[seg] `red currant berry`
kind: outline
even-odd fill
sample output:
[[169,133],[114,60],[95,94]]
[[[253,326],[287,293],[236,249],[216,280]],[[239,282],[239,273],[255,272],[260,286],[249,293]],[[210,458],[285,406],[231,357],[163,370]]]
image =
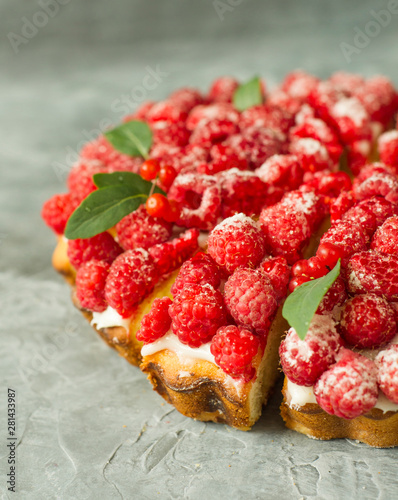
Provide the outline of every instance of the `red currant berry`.
[[174,167],[170,165],[165,165],[160,168],[159,173],[159,179],[163,187],[167,190],[170,188],[177,174],[177,173]]
[[149,159],[144,162],[141,166],[140,170],[140,174],[142,178],[148,181],[154,180],[157,176],[159,172],[160,168],[160,166],[158,160],[154,159]]
[[310,278],[306,276],[299,276],[292,279],[289,284],[289,290],[291,293],[295,290],[294,289],[306,282],[310,281]]
[[317,257],[311,257],[308,261],[308,272],[310,277],[316,279],[321,277],[327,274],[329,271],[325,264]]
[[318,259],[322,262],[324,266],[328,266],[331,270],[336,264],[338,259],[342,257],[342,253],[340,248],[329,242],[321,243],[316,253]]
[[167,213],[169,209],[169,202],[163,194],[155,193],[148,197],[146,203],[146,207],[148,214],[154,217],[164,218]]
[[180,207],[179,203],[174,200],[168,200],[168,207],[166,211],[163,216],[164,219],[168,222],[175,222],[179,219],[181,210],[180,211]]
[[304,259],[300,260],[298,260],[292,267],[291,272],[293,277],[299,276],[308,275],[308,270],[309,272],[308,265],[308,261]]

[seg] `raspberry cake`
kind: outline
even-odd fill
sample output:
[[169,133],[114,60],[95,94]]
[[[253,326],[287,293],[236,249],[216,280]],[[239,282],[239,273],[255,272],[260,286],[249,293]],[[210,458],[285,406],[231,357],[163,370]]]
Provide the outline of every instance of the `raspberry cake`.
[[[74,301],[105,341],[130,362],[141,367],[159,393],[182,413],[196,419],[223,422],[241,429],[249,429],[258,418],[278,375],[278,350],[282,334],[289,328],[281,313],[287,295],[307,282],[325,276],[340,258],[341,272],[320,303],[305,340],[296,339],[292,328],[281,345],[282,364],[287,376],[282,414],[290,427],[303,431],[304,425],[292,425],[293,415],[306,415],[307,405],[315,405],[322,419],[332,411],[330,387],[346,387],[332,382],[348,369],[364,398],[349,399],[354,410],[329,416],[339,422],[358,422],[364,412],[379,412],[376,392],[381,390],[392,406],[397,391],[395,338],[397,321],[394,272],[384,272],[394,259],[398,192],[398,138],[391,126],[398,107],[397,93],[386,77],[365,78],[340,72],[323,81],[300,71],[289,74],[278,88],[269,92],[258,77],[243,85],[231,77],[216,79],[206,96],[194,89],[182,88],[163,101],[145,103],[119,126],[85,146],[68,177],[68,193],[56,195],[44,204],[42,217],[59,237],[52,264],[72,284]],[[320,400],[299,404],[294,398],[303,386]],[[378,317],[368,321],[366,342],[356,317],[368,319],[367,309],[378,311]],[[304,432],[325,439],[346,434],[331,435],[329,427],[312,434],[309,423]],[[376,429],[373,445],[388,446],[398,443],[379,440]],[[300,342],[316,353],[313,360]],[[386,287],[393,289],[391,298],[385,296]],[[360,433],[347,436],[365,440]]]

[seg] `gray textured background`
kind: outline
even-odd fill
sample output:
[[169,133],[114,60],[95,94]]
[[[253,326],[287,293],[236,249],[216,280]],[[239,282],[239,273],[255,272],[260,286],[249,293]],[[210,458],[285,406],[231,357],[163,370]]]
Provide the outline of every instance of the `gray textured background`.
[[[141,87],[148,66],[166,73],[156,88],[147,92],[147,98],[160,99],[179,86],[188,85],[206,89],[213,78],[221,74],[232,74],[244,79],[258,72],[273,84],[292,68],[301,67],[323,77],[339,69],[367,74],[386,73],[398,85],[398,14],[347,63],[339,45],[343,42],[354,44],[355,28],[363,30],[373,18],[371,12],[387,8],[388,0],[378,2],[284,1],[226,0],[218,5],[227,9],[222,20],[211,1],[69,1],[37,33],[14,50],[9,40],[10,32],[20,36],[26,20],[43,21],[41,4],[35,0],[1,0],[0,5],[0,331],[0,497],[28,499],[130,499],[206,498],[255,499],[390,499],[398,497],[397,450],[376,450],[350,441],[316,442],[285,429],[277,413],[280,397],[278,390],[258,424],[247,434],[219,425],[198,423],[184,418],[154,394],[144,376],[104,345],[71,305],[68,288],[51,269],[50,260],[55,240],[38,215],[43,201],[56,192],[64,191],[64,177],[80,144],[108,121],[118,122],[117,100]],[[18,409],[18,494],[7,493],[5,483],[6,459],[6,387],[16,388]]]

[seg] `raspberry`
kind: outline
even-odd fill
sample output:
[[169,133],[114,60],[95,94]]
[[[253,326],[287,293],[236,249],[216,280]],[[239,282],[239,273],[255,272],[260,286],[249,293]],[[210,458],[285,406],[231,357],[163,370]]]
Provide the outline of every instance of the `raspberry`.
[[375,196],[383,196],[388,201],[394,203],[398,203],[398,179],[395,175],[383,173],[375,173],[358,185],[355,185],[353,189],[356,198],[361,200]]
[[220,102],[209,105],[204,105],[196,106],[190,113],[187,119],[186,124],[187,128],[192,131],[196,129],[201,124],[215,119],[222,120],[227,120],[234,123],[238,123],[239,115],[238,111],[236,111],[232,104]]
[[101,161],[95,160],[84,160],[74,165],[68,176],[67,184],[70,191],[80,202],[87,197],[90,193],[97,189],[92,179],[94,174],[101,173],[108,173],[108,169]]
[[337,198],[342,191],[349,191],[351,188],[351,180],[347,173],[341,171],[335,172],[326,171],[315,172],[312,182],[307,183],[307,185],[313,187],[317,193],[327,196],[331,198]]
[[374,162],[376,163],[371,163],[364,166],[355,178],[353,182],[353,186],[354,188],[360,184],[365,180],[373,175],[377,173],[386,174],[393,174],[392,168],[388,166],[383,163],[379,162]]
[[371,238],[378,226],[382,225],[386,219],[394,215],[398,215],[398,207],[390,202],[381,197],[374,197],[360,202],[346,212],[343,216],[343,220],[349,223],[359,224],[366,232],[369,238]]
[[352,143],[346,147],[347,153],[347,164],[350,169],[354,175],[358,175],[364,168],[368,161],[368,157],[371,151],[372,146],[370,141],[360,140],[362,141],[356,141]]
[[234,378],[240,378],[247,382],[251,380],[255,375],[255,369],[252,364],[254,358],[258,352],[260,347],[260,340],[248,330],[231,325],[218,329],[216,334],[211,341],[210,351],[214,355],[216,364],[221,367],[225,373]]
[[105,284],[110,268],[110,264],[104,261],[96,260],[90,260],[82,265],[78,270],[76,276],[76,295],[82,307],[89,310],[97,312],[103,312],[107,307],[105,296]]
[[169,297],[165,297],[161,298],[157,298],[153,301],[150,312],[142,318],[140,328],[136,335],[136,339],[146,344],[154,342],[166,334],[170,328],[171,323],[171,319],[168,312],[169,306],[173,303]]
[[226,324],[226,312],[222,295],[210,285],[189,284],[176,297],[169,309],[169,313],[172,320],[172,330],[178,337],[182,343],[187,344],[191,347],[199,347],[201,344],[209,342],[219,328]]
[[380,388],[387,397],[390,400],[396,404],[398,404],[398,344],[393,344],[386,349],[379,352],[379,353],[375,359],[375,363],[378,370],[378,383]]
[[281,85],[281,89],[288,94],[293,97],[303,102],[305,101],[313,89],[317,87],[319,80],[315,77],[300,70],[298,70],[289,73],[285,78]]
[[143,162],[142,158],[134,157],[121,153],[113,148],[113,147],[104,136],[100,136],[95,140],[85,145],[80,152],[81,157],[84,159],[98,160],[108,167],[108,172],[121,171],[127,171],[135,173],[139,173],[140,166]]
[[340,254],[342,261],[342,265],[345,266],[350,256],[367,248],[366,244],[368,239],[365,230],[360,225],[350,221],[349,222],[341,221],[332,226],[322,237],[319,244],[329,243],[335,246]]
[[374,362],[366,358],[347,349],[342,349],[339,354],[337,363],[331,366],[328,370],[323,373],[314,385],[314,392],[317,402],[322,409],[328,413],[344,419],[352,419],[366,413],[371,410],[377,401],[378,396],[377,377],[377,371]]
[[334,128],[335,126],[335,122],[332,117],[332,109],[335,104],[346,97],[346,95],[342,90],[337,88],[329,81],[323,81],[314,86],[308,96],[308,104],[315,109],[318,116],[329,125]]
[[190,144],[197,144],[202,145],[205,147],[210,147],[211,145],[219,143],[223,141],[229,136],[237,132],[239,127],[233,122],[228,120],[214,119],[205,122],[201,122],[193,132],[189,140]]
[[181,292],[188,284],[197,284],[201,285],[205,284],[209,284],[216,289],[220,286],[220,273],[218,267],[210,256],[202,252],[199,252],[188,260],[183,264],[173,285],[171,291],[174,296]]
[[305,214],[296,210],[293,206],[285,205],[281,202],[277,204],[263,209],[260,215],[260,224],[266,240],[266,248],[268,252],[275,256],[284,256],[289,264],[291,265],[302,257],[302,251],[311,236],[311,227]]
[[165,145],[180,147],[186,146],[188,144],[190,137],[190,133],[186,127],[185,124],[180,122],[176,123],[167,123],[167,126],[163,126],[165,122],[158,122],[152,126],[153,134],[153,148],[160,144]]
[[334,283],[330,288],[323,298],[317,310],[317,314],[321,315],[329,313],[333,311],[336,306],[338,307],[342,306],[347,299],[347,294],[344,281],[340,275]]
[[226,76],[225,77],[221,77],[215,80],[212,84],[208,94],[208,99],[212,102],[231,102],[235,91],[239,86],[239,82],[235,78]]
[[341,346],[341,340],[332,320],[329,316],[323,316],[315,315],[312,320],[304,341],[299,338],[294,328],[290,328],[285,338],[280,345],[279,352],[282,368],[289,380],[301,386],[312,386],[321,375],[326,370],[335,362],[336,355]]
[[243,268],[239,268],[230,276],[225,285],[225,302],[230,313],[236,322],[240,325],[265,335],[268,331],[273,315],[277,307],[277,303],[275,293],[269,278],[258,269]]
[[285,134],[287,133],[294,123],[294,115],[287,110],[275,105],[271,105],[267,103],[267,104],[252,107],[245,110],[240,116],[239,125],[242,130],[246,128],[255,127],[259,128],[262,127],[267,127],[281,132]]
[[[188,145],[184,147],[179,148],[171,153],[162,154],[159,160],[161,168],[166,165],[173,167],[177,174],[192,172],[196,171],[198,166],[207,161],[208,157],[208,151],[200,146],[196,145]],[[151,156],[156,157],[155,152],[151,152]]]
[[208,240],[208,252],[218,265],[226,270],[230,274],[239,267],[256,267],[261,261],[265,253],[264,242],[264,238],[261,231],[253,220],[243,214],[238,214],[234,216],[226,219],[214,228],[210,234]]
[[391,130],[381,135],[378,140],[378,148],[380,156],[381,161],[387,165],[394,167],[395,173],[398,173],[398,130]]
[[185,121],[187,117],[187,111],[186,111],[172,99],[167,100],[158,102],[152,106],[148,113],[146,118],[149,124],[153,125],[159,122],[166,122],[167,124],[181,122]]
[[213,145],[210,151],[210,155],[213,160],[209,163],[198,166],[198,173],[215,174],[219,172],[235,168],[241,170],[246,170],[248,167],[248,161],[243,151],[236,151],[222,143]]
[[283,150],[285,137],[283,134],[270,128],[263,128],[251,127],[246,129],[240,134],[236,134],[228,138],[226,143],[237,149],[242,149],[246,156],[250,166],[250,168],[254,169],[258,168],[270,157],[281,152]]
[[398,216],[394,216],[387,219],[377,230],[375,234],[371,243],[371,249],[377,252],[388,254],[398,254]]
[[329,79],[329,82],[333,84],[337,88],[342,89],[340,90],[348,95],[352,95],[358,88],[362,87],[365,83],[364,79],[360,76],[355,74],[348,73],[342,72],[344,71],[335,72]]
[[332,203],[330,207],[331,223],[335,222],[342,219],[347,210],[353,206],[355,202],[352,192],[343,191]]
[[71,264],[77,269],[84,263],[93,259],[102,260],[110,264],[115,260],[118,255],[122,253],[122,249],[114,239],[108,232],[103,232],[91,238],[68,240],[68,245],[67,254]]
[[80,202],[70,193],[63,193],[61,194],[57,194],[48,200],[43,205],[41,215],[44,221],[52,230],[58,234],[63,234],[67,221]]
[[131,316],[136,305],[148,294],[152,291],[158,279],[158,273],[152,258],[144,249],[136,249],[134,250],[128,250],[115,259],[110,268],[105,287],[105,296],[108,304],[118,312],[124,318]]
[[165,242],[171,236],[172,230],[172,224],[162,219],[156,218],[149,215],[144,205],[141,205],[137,210],[126,216],[122,220],[116,224],[116,229],[118,237],[118,241],[124,250],[132,249],[140,247],[146,249],[156,244]]
[[302,106],[302,102],[298,99],[288,95],[287,93],[277,89],[270,94],[267,100],[267,104],[274,105],[279,107],[289,112],[294,116],[299,111]]
[[318,196],[313,190],[303,191],[295,190],[297,191],[291,191],[285,194],[281,201],[281,205],[286,208],[290,207],[296,211],[304,214],[309,223],[311,230],[314,230],[326,215],[327,209],[322,196]]
[[282,194],[281,189],[277,192],[272,193],[271,188],[260,179],[254,172],[246,171],[240,171],[236,169],[232,169],[218,175],[218,179],[221,190],[222,203],[221,206],[221,213],[224,218],[230,217],[241,212],[249,216],[258,215],[264,205],[279,199]]
[[148,250],[158,270],[160,276],[170,273],[176,269],[198,249],[198,241],[199,231],[196,229],[189,229],[179,237],[164,243],[155,245]]
[[323,145],[317,140],[310,138],[302,138],[294,140],[290,145],[289,148],[290,153],[295,154],[298,158],[300,164],[304,170],[312,172],[322,170],[333,167],[333,163],[325,146]]
[[390,80],[383,76],[376,76],[367,80],[364,85],[361,86],[356,90],[355,95],[363,105],[369,114],[372,121],[381,123],[384,127],[388,126],[396,110],[396,102],[397,94]]
[[352,256],[347,266],[348,286],[348,291],[355,294],[360,293],[372,292],[389,300],[398,300],[398,256],[381,254],[370,251],[365,252],[360,252]]
[[339,133],[339,137],[344,144],[350,144],[355,141],[368,140],[372,140],[372,131],[370,125],[370,119],[369,115],[364,107],[358,99],[354,97],[350,97],[341,99],[331,107],[331,114],[334,123]]
[[211,230],[216,223],[220,212],[221,201],[221,197],[219,188],[216,184],[216,180],[211,176],[190,174],[186,174],[177,176],[168,194],[169,199],[174,200],[182,204],[182,206],[179,220],[177,221],[178,225],[185,227],[195,227],[206,230]]
[[334,163],[338,162],[341,156],[343,149],[335,132],[322,120],[310,117],[306,117],[301,123],[290,130],[289,137],[292,142],[298,138],[311,138],[320,142],[327,150],[331,159]]
[[347,301],[342,311],[341,322],[341,330],[343,338],[350,344],[360,349],[375,348],[385,344],[393,338],[397,330],[394,311],[385,299],[372,293],[356,296]]
[[288,155],[274,155],[267,159],[255,172],[262,181],[273,186],[277,186],[282,188],[285,191],[296,189],[300,186],[303,180],[303,171],[296,156],[287,154]]
[[260,265],[260,269],[269,279],[271,283],[274,290],[277,301],[279,302],[286,297],[290,276],[290,269],[285,258],[283,257],[267,257]]
[[182,88],[173,92],[169,97],[169,101],[184,111],[188,112],[196,106],[202,104],[204,100],[201,94],[198,90],[190,88]]

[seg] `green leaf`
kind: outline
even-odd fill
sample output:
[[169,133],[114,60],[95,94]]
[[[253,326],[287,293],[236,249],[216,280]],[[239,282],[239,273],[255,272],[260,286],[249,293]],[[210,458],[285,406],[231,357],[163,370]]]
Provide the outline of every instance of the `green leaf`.
[[[94,174],[93,178],[94,184],[99,188],[103,188],[120,185],[128,186],[142,194],[149,195],[154,183],[144,180],[140,175],[130,172],[121,171],[123,172],[103,173]],[[159,193],[165,195],[167,194],[162,189],[155,185],[153,192]]]
[[239,111],[243,111],[251,107],[262,104],[263,100],[261,89],[261,82],[259,77],[254,77],[253,79],[246,83],[239,86],[234,93],[233,98],[233,103],[235,108]]
[[295,330],[300,339],[304,340],[313,317],[318,307],[324,296],[333,284],[339,275],[340,271],[340,258],[335,267],[326,275],[317,279],[309,281],[296,288],[287,298],[283,306],[282,315]]
[[104,134],[108,141],[112,144],[114,148],[123,153],[133,157],[140,156],[144,158],[148,158],[149,151],[152,144],[152,132],[150,128],[146,123],[139,121],[134,121],[134,120],[123,124],[109,131]]
[[90,194],[79,206],[73,213],[69,219],[65,231],[65,237],[69,239],[88,238],[96,235],[112,227],[125,216],[137,209],[140,205],[146,201],[147,195],[140,193],[128,186],[118,185],[112,185],[95,191]]

